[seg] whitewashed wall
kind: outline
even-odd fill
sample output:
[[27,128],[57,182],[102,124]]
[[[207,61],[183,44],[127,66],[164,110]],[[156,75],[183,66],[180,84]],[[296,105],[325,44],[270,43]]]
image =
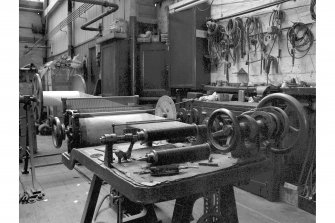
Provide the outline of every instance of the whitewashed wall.
[[[292,59],[287,50],[287,41],[286,37],[287,29],[282,32],[281,40],[279,44],[281,51],[281,57],[279,61],[278,73],[276,74],[273,69],[270,71],[269,78],[269,83],[275,84],[279,84],[287,80],[294,78],[298,81],[303,81],[311,83],[316,83],[316,61],[315,63],[316,53],[315,48],[316,42],[315,42],[307,55],[301,59],[296,59],[292,67]],[[292,26],[293,22],[297,22],[310,23],[314,21],[311,18],[309,9],[310,5],[310,0],[301,0],[283,3],[279,8],[285,12],[284,20],[282,26],[284,28]],[[249,1],[233,0],[215,0],[212,7],[211,15],[214,19],[232,14],[253,7],[270,2],[269,0]],[[260,62],[257,62],[250,65],[249,70],[249,83],[266,83],[266,73],[260,74]],[[267,29],[270,14],[273,9],[278,9],[276,6],[241,16],[241,18],[245,18],[247,16],[258,16],[263,26],[263,31]],[[240,82],[238,75],[234,74],[242,68],[246,71],[248,71],[248,67],[245,63],[248,57],[246,56],[242,59],[236,65],[232,65],[229,74],[230,82]],[[224,66],[219,67],[221,68],[216,69],[212,66],[211,78],[211,82],[215,82],[218,80],[226,80],[224,73]],[[254,57],[254,53],[250,53],[250,61],[258,60],[261,56],[259,50]],[[271,54],[277,58],[278,46],[276,42]],[[313,24],[311,29],[316,41],[316,24]],[[222,21],[222,24],[226,24],[227,21]]]
[[[99,5],[95,5],[89,9],[83,14],[73,22],[72,31],[73,32],[72,43],[75,48],[90,41],[94,39],[98,32],[92,31],[85,31],[80,29],[81,26],[88,21],[98,16],[102,13],[108,9]],[[129,21],[129,16],[136,15],[137,1],[133,0],[124,0],[120,1],[116,0],[108,0],[109,2],[113,2],[119,5],[119,9],[115,12],[92,24],[88,27],[98,27],[99,22],[103,24],[103,35],[109,33],[110,26],[115,19],[124,19]],[[65,27],[49,39],[48,45],[51,46],[51,50],[48,50],[48,55],[49,57],[60,54],[66,52],[68,45],[68,38],[67,27]],[[48,22],[48,32],[49,32],[67,17],[67,1],[63,1],[48,17],[47,24]],[[83,3],[77,2],[73,2],[73,11],[79,8]],[[51,0],[50,4],[57,0]],[[144,1],[138,1],[141,2],[147,2],[148,0]]]
[[[48,40],[48,46],[52,47],[48,50],[48,57],[60,54],[67,50],[68,40],[67,26],[62,29],[63,30],[58,32]],[[67,1],[63,1],[54,12],[51,13],[47,20],[48,29],[48,33],[49,33],[62,21],[67,17]]]
[[[19,37],[23,39],[25,38],[30,39],[30,41],[26,40],[27,41],[21,40],[20,39],[19,46],[19,67],[21,67],[30,63],[34,63],[37,67],[42,65],[43,63],[43,57],[45,56],[45,52],[44,48],[35,48],[31,50],[29,54],[24,54],[27,52],[27,48],[24,47],[27,46],[33,46],[36,41],[41,38],[43,38],[41,34],[34,33],[33,34],[32,29],[26,28],[20,28],[19,31]],[[41,18],[42,17],[35,12],[33,12],[23,11],[23,10],[19,12],[19,26],[22,27],[30,27],[33,25],[38,27],[42,27]]]

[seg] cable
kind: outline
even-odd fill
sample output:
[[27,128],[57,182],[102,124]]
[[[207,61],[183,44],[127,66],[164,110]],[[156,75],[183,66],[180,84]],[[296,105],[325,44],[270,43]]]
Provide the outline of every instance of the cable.
[[[298,59],[302,58],[307,55],[307,54],[313,45],[314,40],[314,36],[312,32],[307,26],[306,24],[299,22],[298,23],[294,23],[292,27],[287,31],[287,49],[290,56],[296,59]],[[304,53],[302,56],[298,57],[295,56],[295,51],[299,52]],[[289,42],[291,45],[291,50],[289,47]]]
[[95,223],[99,212],[101,207],[103,203],[106,199],[107,197],[111,197],[111,194],[106,194],[108,195],[105,195],[98,205],[96,211],[94,213],[93,218],[93,222]]
[[316,21],[316,11],[315,13],[316,0],[311,0],[310,5],[310,10],[311,16],[314,21]]

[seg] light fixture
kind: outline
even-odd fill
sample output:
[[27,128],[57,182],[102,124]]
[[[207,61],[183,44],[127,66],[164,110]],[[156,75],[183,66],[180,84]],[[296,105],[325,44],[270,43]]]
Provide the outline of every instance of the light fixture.
[[156,8],[159,3],[160,8],[163,0],[153,0],[153,3]]

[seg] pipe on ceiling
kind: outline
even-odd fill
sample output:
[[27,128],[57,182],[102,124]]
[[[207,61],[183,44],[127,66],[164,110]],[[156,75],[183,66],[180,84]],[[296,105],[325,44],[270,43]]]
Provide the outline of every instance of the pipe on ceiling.
[[106,1],[92,0],[68,0],[71,1],[85,3],[96,5],[100,5],[106,7],[112,7],[105,12],[89,21],[82,25],[81,28],[83,30],[93,31],[97,31],[101,32],[102,30],[102,26],[101,28],[100,24],[98,28],[88,27],[90,25],[95,22],[112,13],[118,10],[119,6],[117,4]]
[[229,19],[234,17],[239,16],[253,12],[261,10],[267,8],[284,3],[290,1],[296,1],[294,0],[280,0],[278,1],[272,2],[265,4],[252,8],[230,15],[223,17],[215,19],[208,19],[217,22],[222,20]]
[[23,7],[19,7],[19,10],[22,11],[34,12],[39,13],[43,13],[43,9],[29,8]]

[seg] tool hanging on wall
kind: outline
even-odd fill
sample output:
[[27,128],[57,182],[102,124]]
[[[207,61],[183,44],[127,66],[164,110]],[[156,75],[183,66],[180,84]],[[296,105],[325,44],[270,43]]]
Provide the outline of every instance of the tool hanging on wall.
[[226,28],[226,32],[228,36],[229,46],[230,49],[233,49],[233,55],[232,57],[234,66],[236,62],[238,57],[237,55],[238,53],[238,47],[240,47],[241,53],[241,58],[245,57],[244,56],[244,52],[243,48],[244,44],[243,45],[244,35],[244,31],[243,22],[241,18],[235,18],[234,20],[232,19],[229,20],[227,25]]
[[[287,31],[287,46],[288,52],[292,58],[292,66],[294,66],[295,59],[300,59],[307,55],[307,54],[313,45],[314,40],[314,36],[312,32],[307,26],[306,24],[299,22],[295,23],[294,23],[292,27]],[[302,54],[301,56],[297,56],[297,54]]]
[[269,83],[269,78],[270,68],[274,68],[276,73],[278,73],[278,61],[276,57],[269,55],[268,55],[266,59],[264,61],[264,70],[266,74],[267,86]]
[[208,50],[208,55],[205,55],[205,57],[210,59],[211,63],[211,64],[216,66],[217,69],[219,67],[223,64],[219,61],[221,61],[225,54],[226,55],[229,50],[229,38],[223,26],[212,21],[207,21],[206,24],[207,28]]
[[281,29],[281,25],[284,19],[284,11],[280,10],[273,10],[273,11],[270,15],[269,22],[269,26],[268,30],[267,35],[270,35],[272,40],[273,40],[273,43],[270,50],[268,54],[270,55],[274,46],[275,42],[277,42],[278,51],[277,58],[277,64],[279,63],[279,59],[281,56],[280,42],[282,33]]
[[[263,39],[264,41],[263,33],[259,19],[256,17],[249,17],[246,19],[245,26],[245,30],[248,47],[247,46],[248,51],[247,56],[248,56],[247,60],[246,65],[248,65],[248,73],[249,71],[249,65],[252,63],[260,61],[260,72],[262,75],[263,60],[264,56],[263,55],[266,50],[266,44],[265,46]],[[255,57],[257,52],[257,48],[260,47],[261,51],[261,60],[249,61],[250,57],[250,53],[253,45],[253,50]]]

